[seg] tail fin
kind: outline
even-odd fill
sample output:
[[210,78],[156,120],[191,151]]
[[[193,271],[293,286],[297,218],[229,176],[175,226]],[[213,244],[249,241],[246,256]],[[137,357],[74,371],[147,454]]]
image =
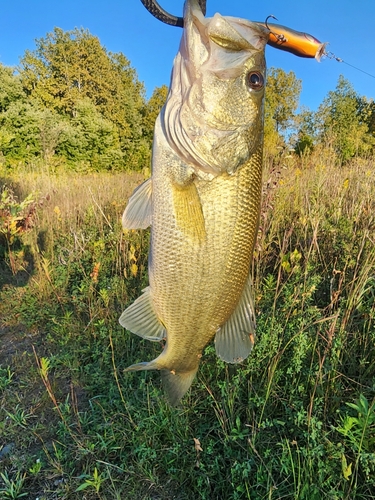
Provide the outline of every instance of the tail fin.
[[198,369],[198,365],[196,368],[189,372],[177,372],[166,370],[161,370],[162,380],[163,386],[167,396],[168,401],[172,406],[176,406],[187,391],[190,387],[194,379]]
[[158,367],[155,361],[157,360],[152,360],[154,361],[146,362],[141,362],[130,366],[125,369],[124,372],[136,371],[147,370],[154,370],[158,369]]
[[[161,369],[162,380],[163,386],[167,396],[167,399],[171,406],[176,406],[190,387],[198,370],[198,366],[190,372],[176,372],[165,369]],[[147,370],[160,370],[160,365],[156,362],[157,358],[149,362],[143,362],[132,365],[126,368],[124,372]]]

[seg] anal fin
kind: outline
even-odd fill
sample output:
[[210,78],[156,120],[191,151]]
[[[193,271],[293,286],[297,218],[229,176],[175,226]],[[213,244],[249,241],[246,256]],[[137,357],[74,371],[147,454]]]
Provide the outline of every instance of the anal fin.
[[150,177],[136,188],[130,198],[122,218],[122,224],[124,229],[145,229],[151,225],[152,219],[152,181]]
[[166,329],[158,317],[153,307],[151,295],[149,286],[143,290],[142,295],[130,306],[123,312],[119,320],[121,325],[128,330],[150,341],[158,341],[162,339],[166,336]]
[[215,338],[215,345],[217,356],[224,361],[230,363],[238,363],[247,358],[253,348],[256,322],[255,321],[254,305],[252,295],[252,287],[251,278],[249,277],[246,283],[241,297],[236,308],[228,320],[217,332]]

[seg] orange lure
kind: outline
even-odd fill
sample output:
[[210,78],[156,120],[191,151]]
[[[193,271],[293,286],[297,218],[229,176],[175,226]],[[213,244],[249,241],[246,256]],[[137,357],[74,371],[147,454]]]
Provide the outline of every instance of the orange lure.
[[[306,33],[296,31],[287,27],[279,25],[266,23],[269,18],[277,19],[274,15],[269,15],[264,23],[258,22],[257,24],[261,25],[267,28],[270,32],[268,44],[275,48],[289,52],[297,56],[307,58],[314,58],[319,61],[325,53],[326,43],[322,43],[312,36]],[[173,16],[160,7],[156,0],[140,0],[150,13],[158,19],[165,23],[175,26],[184,27],[184,20],[180,17]],[[206,0],[198,0],[204,16],[206,13]]]
[[297,56],[307,58],[315,58],[318,62],[324,54],[327,43],[322,43],[310,34],[299,32],[284,26],[275,24],[271,24],[266,22],[267,23],[259,23],[266,27],[270,30],[270,35],[268,43],[272,47],[289,52]]

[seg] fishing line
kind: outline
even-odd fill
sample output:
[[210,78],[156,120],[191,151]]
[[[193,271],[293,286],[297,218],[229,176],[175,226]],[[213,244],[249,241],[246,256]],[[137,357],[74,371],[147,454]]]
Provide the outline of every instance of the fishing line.
[[343,60],[339,60],[338,62],[341,62],[361,72],[375,79],[375,76],[355,66]]
[[[266,19],[264,23],[260,23],[268,29],[270,34],[270,38],[267,43],[272,46],[278,49],[287,51],[301,57],[314,57],[319,61],[323,55],[330,59],[334,59],[338,62],[343,63],[375,79],[375,75],[369,73],[345,61],[329,51],[325,50],[327,43],[322,43],[314,37],[306,33],[302,33],[294,30],[287,27],[268,23],[269,18],[278,19],[273,15],[269,15]],[[158,19],[165,23],[180,27],[183,27],[183,19],[172,15],[162,9],[157,0],[140,0],[148,11]],[[206,12],[206,0],[199,0],[199,4],[204,16]]]
[[335,59],[337,62],[346,64],[347,65],[375,79],[375,76],[345,61],[341,58],[336,56],[336,55],[331,52],[327,51],[326,51],[322,54],[325,56],[330,59]]

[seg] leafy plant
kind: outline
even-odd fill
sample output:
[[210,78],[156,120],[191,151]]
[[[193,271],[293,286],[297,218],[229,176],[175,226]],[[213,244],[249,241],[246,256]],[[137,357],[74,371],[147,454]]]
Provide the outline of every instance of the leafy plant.
[[18,202],[13,192],[10,188],[2,187],[0,195],[0,236],[2,236],[5,241],[8,248],[13,245],[17,237],[23,232],[31,228],[32,226],[35,209],[34,194],[29,194],[22,202]]
[[8,472],[6,470],[4,473],[0,473],[0,476],[3,483],[3,488],[0,484],[0,492],[3,496],[4,499],[10,499],[14,500],[28,496],[28,492],[22,492],[24,485],[26,474],[21,474],[17,472],[14,480],[9,478]]
[[80,479],[84,479],[84,482],[76,489],[76,493],[90,487],[94,489],[97,494],[98,494],[101,488],[104,478],[103,480],[102,474],[99,474],[99,473],[96,467],[95,467],[92,475],[89,475],[85,474],[80,476]]
[[272,170],[265,177],[261,227],[254,257],[253,275],[257,326],[254,350],[245,362],[235,366],[225,364],[216,358],[214,344],[206,346],[199,374],[180,408],[170,408],[164,399],[158,372],[123,373],[129,363],[154,358],[164,346],[142,340],[119,327],[118,316],[147,286],[148,231],[122,231],[120,220],[127,198],[143,177],[138,174],[60,174],[24,172],[19,177],[13,171],[6,184],[16,183],[21,198],[36,189],[43,195],[50,194],[52,200],[39,208],[34,226],[27,232],[28,255],[34,269],[30,280],[21,287],[10,282],[0,289],[0,316],[7,329],[1,331],[0,364],[0,436],[6,452],[0,458],[10,482],[25,479],[19,492],[38,497],[41,491],[52,491],[56,497],[80,500],[85,496],[108,500],[128,498],[235,499],[295,498],[307,500],[372,498],[375,488],[374,461],[373,382],[375,374],[375,308],[374,293],[375,251],[372,239],[375,208],[375,180],[372,162],[353,162],[338,169],[331,150],[321,151],[317,145],[308,157],[275,158]]
[[338,432],[347,438],[347,442],[349,443],[353,450],[359,452],[363,451],[375,453],[375,400],[370,404],[364,395],[360,394],[358,400],[354,403],[347,402],[346,405],[356,411],[357,416],[352,416],[346,415],[342,417],[340,426],[336,427]]
[[9,366],[6,368],[2,368],[0,364],[0,390],[4,390],[8,385],[10,385],[14,376],[14,372],[12,372],[10,367]]
[[8,411],[6,411],[7,416],[18,426],[25,429],[26,428],[28,424],[28,420],[33,417],[33,413],[28,413],[17,404],[14,408],[12,412]]

